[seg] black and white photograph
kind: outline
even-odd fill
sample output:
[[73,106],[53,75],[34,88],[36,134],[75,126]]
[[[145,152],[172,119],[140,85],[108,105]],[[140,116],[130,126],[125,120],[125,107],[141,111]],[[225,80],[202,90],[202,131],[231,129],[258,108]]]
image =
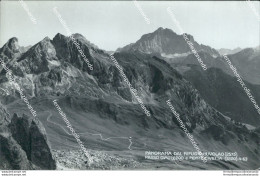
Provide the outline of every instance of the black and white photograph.
[[[102,171],[100,175],[113,175],[132,174],[128,171],[139,171],[136,175],[150,175],[145,171],[155,171],[153,175],[165,175],[163,171],[169,171],[170,175],[177,175],[176,171],[184,171],[183,175],[213,175],[215,171],[219,175],[258,176],[260,164],[260,1],[141,1],[137,0],[115,1],[61,1],[1,0],[0,5],[0,170],[1,176],[78,175],[78,170],[83,175],[89,175],[93,172]],[[212,171],[207,174],[203,171]]]

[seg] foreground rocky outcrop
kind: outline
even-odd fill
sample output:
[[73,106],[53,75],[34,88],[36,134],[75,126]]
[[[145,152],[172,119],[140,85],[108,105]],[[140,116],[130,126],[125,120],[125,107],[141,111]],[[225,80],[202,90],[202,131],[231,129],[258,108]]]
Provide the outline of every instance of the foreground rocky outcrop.
[[34,169],[46,169],[51,170],[56,168],[56,164],[51,152],[43,129],[40,124],[37,125],[35,120],[29,118],[28,116],[24,115],[20,118],[16,113],[11,120],[9,115],[0,103],[0,169],[21,169],[25,170]]

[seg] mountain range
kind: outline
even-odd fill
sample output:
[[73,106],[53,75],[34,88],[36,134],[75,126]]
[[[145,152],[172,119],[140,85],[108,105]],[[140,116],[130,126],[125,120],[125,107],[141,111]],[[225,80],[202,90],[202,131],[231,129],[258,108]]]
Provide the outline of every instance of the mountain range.
[[[160,28],[153,33],[144,35],[135,43],[127,46],[118,50],[121,51],[134,52],[137,50],[143,53],[154,55],[166,61],[175,69],[194,85],[199,91],[205,100],[215,108],[219,110],[224,114],[229,116],[233,119],[246,123],[259,125],[259,115],[248,97],[241,86],[236,80],[234,74],[227,63],[220,54],[228,54],[222,50],[219,55],[216,50],[209,47],[201,48],[190,34],[187,34],[194,45],[200,56],[209,69],[206,72],[201,69],[196,57],[189,50],[187,43],[181,35],[178,35],[169,29]],[[228,56],[234,66],[237,68],[238,72],[252,92],[257,102],[260,102],[259,94],[260,74],[258,70],[260,62],[259,46],[255,48],[250,48],[242,49],[238,48],[233,51],[235,52],[230,52]],[[176,45],[181,46],[180,48],[185,48],[185,51],[180,51]],[[165,48],[171,48],[172,46],[171,52],[165,52]],[[164,44],[160,44],[162,40]]]
[[[151,117],[147,117],[131,92],[117,68],[111,60],[108,52],[100,49],[79,34],[72,34],[94,69],[90,70],[70,37],[58,34],[52,39],[47,37],[29,48],[19,47],[17,38],[11,38],[0,50],[0,56],[14,75],[15,80],[22,88],[29,101],[37,113],[38,124],[31,119],[31,115],[25,104],[20,98],[19,92],[7,80],[4,69],[0,67],[0,87],[9,90],[10,95],[1,95],[0,134],[1,144],[0,148],[1,162],[0,168],[9,169],[149,169],[251,169],[259,168],[259,139],[260,134],[259,127],[260,122],[249,102],[239,105],[239,101],[246,101],[246,97],[236,84],[233,77],[222,69],[227,68],[217,50],[205,45],[199,44],[189,35],[190,39],[206,64],[212,63],[207,72],[202,73],[182,36],[178,35],[169,29],[160,28],[153,33],[144,35],[137,42],[117,50],[114,55],[133,87],[137,90],[138,94],[151,114]],[[239,156],[248,156],[248,162],[218,161],[209,161],[205,164],[201,161],[181,161],[176,165],[168,161],[144,160],[144,151],[177,151],[182,152],[195,150],[166,103],[169,98],[189,131],[194,136],[202,151],[237,151]],[[59,113],[52,102],[55,98],[66,115],[73,127],[94,159],[94,165],[88,166],[88,160],[82,153],[76,141],[70,133]],[[258,62],[258,56],[255,51],[247,53],[243,50],[237,54],[251,57],[247,61]],[[250,87],[254,92],[259,90],[259,86],[250,83]],[[40,148],[40,152],[34,152],[32,146]],[[242,57],[236,61],[242,65]],[[234,62],[236,54],[230,56]],[[259,94],[256,94],[256,100],[259,100]],[[235,100],[236,104],[229,107]],[[215,61],[219,66],[214,67]],[[234,92],[231,96],[229,91]]]
[[[196,58],[191,51],[188,44],[183,37],[183,35],[179,35],[170,29],[166,28],[160,28],[152,33],[146,34],[144,35],[137,41],[124,47],[117,49],[117,51],[126,52],[132,52],[136,51],[148,54],[155,55],[162,58],[171,64],[175,64],[175,70],[178,64],[180,71],[183,69],[188,69],[186,66],[189,64],[196,65],[200,65]],[[224,72],[234,77],[234,74],[222,56],[224,54],[228,54],[232,63],[237,69],[243,79],[251,83],[260,85],[260,76],[258,70],[260,62],[260,46],[253,48],[244,48],[246,49],[237,48],[233,50],[223,49],[217,50],[208,46],[201,44],[195,41],[193,36],[189,34],[186,34],[201,58],[208,68],[212,67],[221,69]],[[182,66],[186,68],[182,68]]]

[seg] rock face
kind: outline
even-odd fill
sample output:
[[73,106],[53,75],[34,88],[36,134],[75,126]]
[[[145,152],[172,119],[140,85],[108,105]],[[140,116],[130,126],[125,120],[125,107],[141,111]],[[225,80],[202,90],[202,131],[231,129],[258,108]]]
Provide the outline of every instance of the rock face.
[[0,144],[1,142],[0,149],[0,157],[1,155],[0,162],[1,160],[0,168],[4,170],[11,169],[17,170],[20,169],[25,170],[34,168],[28,159],[25,152],[22,149],[18,143],[10,136],[6,136],[2,134],[0,134]]
[[18,52],[19,54],[20,52],[20,48],[18,44],[18,39],[15,37],[10,39],[9,40],[0,50],[1,56],[6,56],[6,58],[14,58]]
[[239,73],[242,77],[245,80],[253,84],[257,84],[260,85],[260,74],[259,70],[260,64],[260,51],[259,47],[255,48],[247,48],[237,53],[228,55],[232,63],[237,69]]
[[56,168],[56,165],[49,148],[45,134],[40,130],[38,125],[33,120],[23,114],[23,117],[19,117],[15,113],[12,119],[11,119],[1,104],[0,109],[0,118],[1,122],[0,127],[0,164],[0,169],[22,169],[26,170],[33,169],[47,169],[51,170]]
[[18,143],[18,142],[14,140],[8,127],[8,124],[10,124],[11,119],[5,108],[4,109],[1,103],[0,105],[0,168],[3,169],[32,169],[33,167],[29,161],[27,157],[25,152]]
[[[237,121],[257,126],[260,125],[260,120],[259,115],[257,111],[250,100],[242,87],[236,79],[229,75],[225,73],[220,69],[216,68],[210,68],[205,71],[198,66],[193,65],[190,70],[187,71],[183,74],[186,79],[189,80],[200,93],[203,98],[207,102],[212,106],[227,116],[228,116]],[[260,103],[260,86],[254,85],[245,81],[245,83],[252,93],[256,101]]]
[[[257,126],[260,124],[259,114],[241,86],[227,62],[221,57],[214,58],[209,53],[203,52],[198,52],[203,61],[207,66],[207,71],[203,70],[197,61],[196,57],[192,54],[185,56],[180,56],[176,58],[169,58],[159,57],[162,59],[167,61],[171,66],[177,70],[189,81],[190,81],[208,103],[221,112],[226,115],[237,121],[250,124]],[[255,48],[248,48],[234,54],[227,55],[231,62],[236,68],[238,73],[244,81],[246,85],[250,90],[256,101],[259,105],[260,99],[259,95],[260,89],[259,85],[260,75],[259,69],[260,58],[259,49]]]
[[[183,54],[192,52],[191,51],[189,47],[189,46],[185,40],[182,35],[175,34],[172,30],[165,28],[166,29],[160,28],[155,31],[155,32],[143,35],[136,43],[128,45],[120,49],[117,50],[120,51],[138,51],[146,53],[160,53],[161,55],[165,55],[169,57]],[[197,51],[197,52],[202,51],[206,52],[213,56],[218,56],[219,54],[216,50],[208,46],[198,44],[191,35],[187,34],[187,36]]]
[[24,115],[20,118],[15,113],[10,124],[9,125],[13,138],[14,138],[26,153],[29,160],[34,164],[38,166],[43,169],[55,169],[55,162],[52,157],[49,146],[48,146],[46,137],[39,128],[36,124],[36,122],[28,119],[30,118]]

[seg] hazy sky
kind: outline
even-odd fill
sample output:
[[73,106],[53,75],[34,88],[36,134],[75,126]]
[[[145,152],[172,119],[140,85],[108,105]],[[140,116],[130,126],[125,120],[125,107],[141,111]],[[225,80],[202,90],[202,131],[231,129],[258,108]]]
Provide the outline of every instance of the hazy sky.
[[[152,32],[160,27],[169,28],[180,34],[177,27],[176,27],[166,9],[170,7],[185,32],[193,35],[196,41],[213,47],[217,49],[222,48],[228,48],[232,49],[238,47],[244,48],[247,47],[255,47],[259,45],[260,35],[259,21],[253,11],[244,1],[236,2],[194,2],[190,1],[186,2],[160,2],[152,1],[150,2],[138,1],[144,13],[152,24],[147,24],[143,17],[132,1],[125,2],[113,1],[109,2],[81,1],[66,2],[56,1],[40,1],[36,2],[30,1],[24,1],[28,6],[30,12],[38,23],[34,25],[26,11],[19,2],[5,2],[1,1],[1,7],[0,40],[0,48],[11,37],[18,37],[20,46],[34,45],[48,35],[52,39],[58,32],[67,35],[66,31],[56,16],[53,12],[53,7],[56,7],[72,33],[80,33],[86,37],[89,41],[106,50],[113,50],[136,41],[144,34]],[[254,6],[259,13],[259,2],[254,2]]]

